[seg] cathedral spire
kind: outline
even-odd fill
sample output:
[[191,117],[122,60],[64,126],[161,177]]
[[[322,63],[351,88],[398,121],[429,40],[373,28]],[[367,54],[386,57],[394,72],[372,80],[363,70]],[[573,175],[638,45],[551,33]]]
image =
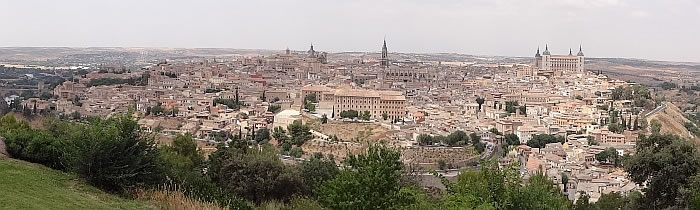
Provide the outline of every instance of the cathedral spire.
[[540,48],[538,45],[537,51],[535,56],[540,56]]
[[386,44],[386,40],[384,37],[382,49],[381,56],[380,64],[382,68],[385,68],[389,66],[388,55],[388,50]]
[[545,49],[543,53],[543,55],[551,55],[548,49],[548,44],[546,44]]
[[308,57],[316,57],[316,53],[313,46],[313,44],[311,41],[310,50],[306,53],[308,53]]
[[574,55],[572,53],[572,49],[570,47],[570,51],[569,56],[570,56]]

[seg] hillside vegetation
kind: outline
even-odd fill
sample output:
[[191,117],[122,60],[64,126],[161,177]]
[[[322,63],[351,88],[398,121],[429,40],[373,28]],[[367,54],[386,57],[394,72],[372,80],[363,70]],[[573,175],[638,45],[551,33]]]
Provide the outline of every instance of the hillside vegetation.
[[110,209],[148,209],[151,207],[144,202],[125,199],[106,193],[86,184],[79,180],[76,176],[39,165],[9,158],[0,158],[0,205],[0,209],[52,209],[56,210],[91,209],[95,210]]
[[668,134],[675,134],[688,139],[694,139],[695,137],[691,135],[689,131],[684,127],[684,123],[689,122],[689,120],[685,117],[677,106],[672,103],[666,102],[667,108],[657,113],[652,115],[647,118],[649,124],[651,124],[651,121],[655,119],[661,123],[661,133]]

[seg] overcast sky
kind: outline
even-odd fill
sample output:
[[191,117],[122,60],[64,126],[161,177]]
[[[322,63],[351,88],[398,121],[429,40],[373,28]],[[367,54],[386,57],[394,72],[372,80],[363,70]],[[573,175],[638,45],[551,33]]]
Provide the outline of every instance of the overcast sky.
[[113,1],[83,0],[0,0],[0,46],[13,47],[26,46],[111,47],[206,47],[264,49],[285,49],[306,50],[312,41],[317,50],[333,52],[346,51],[379,51],[385,35],[390,52],[453,52],[480,55],[533,56],[537,48],[549,44],[552,54],[566,54],[571,47],[575,54],[580,44],[588,57],[625,57],[663,60],[700,62],[700,0],[415,0],[254,0],[244,1],[204,0],[190,1],[168,0],[118,0]]

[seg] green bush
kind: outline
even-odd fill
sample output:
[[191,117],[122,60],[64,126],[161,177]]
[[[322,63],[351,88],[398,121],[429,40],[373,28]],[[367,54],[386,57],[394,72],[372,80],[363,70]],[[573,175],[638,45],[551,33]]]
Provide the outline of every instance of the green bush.
[[31,162],[42,164],[55,169],[64,170],[66,165],[64,159],[66,147],[71,143],[65,140],[59,139],[51,135],[48,131],[33,130],[26,121],[17,121],[12,115],[7,115],[0,119],[0,135],[6,137],[6,144],[8,152],[12,157]]
[[223,155],[209,158],[213,161],[217,161],[224,164],[215,172],[216,176],[215,179],[219,185],[223,187],[229,192],[237,196],[254,202],[257,204],[267,201],[274,200],[287,201],[296,195],[304,195],[309,191],[304,184],[298,169],[292,166],[286,166],[279,158],[273,148],[266,147],[261,151],[256,149],[242,150],[228,149],[227,155]]
[[122,191],[128,188],[139,187],[147,187],[163,183],[164,178],[162,165],[160,161],[158,149],[154,142],[154,138],[142,131],[137,123],[126,116],[119,116],[104,120],[97,120],[87,125],[79,125],[79,131],[72,134],[73,143],[67,154],[70,169],[84,178],[91,184],[108,191]]

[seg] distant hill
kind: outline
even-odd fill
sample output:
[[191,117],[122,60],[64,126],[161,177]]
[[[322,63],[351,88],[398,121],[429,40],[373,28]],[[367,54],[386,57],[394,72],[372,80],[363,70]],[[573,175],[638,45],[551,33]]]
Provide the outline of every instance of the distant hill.
[[106,210],[113,209],[152,209],[152,207],[145,202],[121,198],[101,191],[84,183],[74,176],[63,172],[50,169],[41,165],[3,157],[0,157],[0,209],[41,209],[64,210],[85,209],[98,210],[102,209]]

